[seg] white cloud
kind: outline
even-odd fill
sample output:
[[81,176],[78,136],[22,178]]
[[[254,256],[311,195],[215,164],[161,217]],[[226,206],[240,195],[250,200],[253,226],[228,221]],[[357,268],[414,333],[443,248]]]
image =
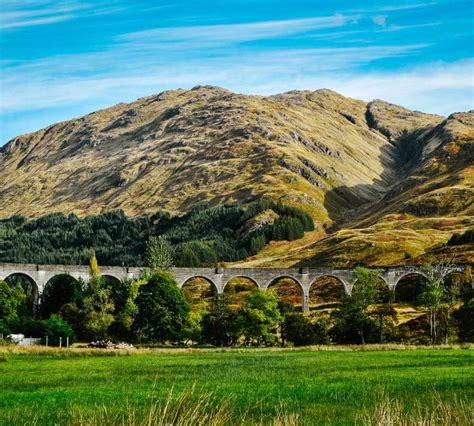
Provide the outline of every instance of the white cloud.
[[320,29],[339,27],[347,24],[357,17],[337,14],[332,16],[301,19],[270,21],[235,24],[158,28],[149,30],[125,34],[118,37],[117,40],[122,41],[161,44],[175,47],[179,44],[184,44],[188,47],[190,42],[194,44],[214,44],[218,45],[283,37],[304,33]]
[[234,87],[240,90],[250,92],[269,82],[279,82],[290,84],[306,75],[314,77],[334,75],[378,59],[409,55],[424,47],[424,45],[356,47],[348,48],[290,49],[257,53],[240,49],[207,59],[188,57],[177,57],[161,54],[159,49],[144,49],[137,51],[135,45],[119,47],[112,52],[64,56],[5,66],[0,84],[3,97],[0,107],[0,113],[31,110],[105,99],[111,103],[153,93],[164,88],[187,87],[204,83]]
[[103,1],[102,6],[94,8],[91,4],[87,3],[66,1],[62,2],[56,2],[49,0],[40,0],[20,1],[4,0],[3,9],[0,12],[0,30],[7,30],[48,24],[66,21],[82,17],[113,13],[124,8],[116,6],[105,6]]
[[373,23],[380,26],[385,27],[386,25],[387,16],[385,15],[377,15],[372,18]]

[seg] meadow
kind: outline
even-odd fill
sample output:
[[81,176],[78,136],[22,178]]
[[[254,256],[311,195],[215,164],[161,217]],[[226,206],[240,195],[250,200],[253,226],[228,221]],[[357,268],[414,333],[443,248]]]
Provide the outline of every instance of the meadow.
[[[328,347],[314,347],[298,349],[138,349],[130,352],[72,349],[22,349],[7,345],[0,348],[0,424],[184,424],[309,424],[388,424],[388,417],[397,415],[401,424],[412,416],[435,416],[432,424],[469,424],[474,412],[474,347],[423,348],[394,346]],[[384,417],[386,423],[374,420],[374,416]]]

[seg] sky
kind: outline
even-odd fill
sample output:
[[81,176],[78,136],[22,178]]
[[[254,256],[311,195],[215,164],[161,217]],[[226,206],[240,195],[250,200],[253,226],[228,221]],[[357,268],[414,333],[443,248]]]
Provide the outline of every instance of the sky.
[[294,90],[332,89],[344,95],[364,100],[381,99],[421,111],[445,115],[474,108],[474,0],[347,1],[255,0],[135,1],[131,0],[71,1],[45,0],[0,0],[0,146],[15,136],[122,102],[127,102],[166,90],[207,84],[224,87],[239,93],[268,95]]

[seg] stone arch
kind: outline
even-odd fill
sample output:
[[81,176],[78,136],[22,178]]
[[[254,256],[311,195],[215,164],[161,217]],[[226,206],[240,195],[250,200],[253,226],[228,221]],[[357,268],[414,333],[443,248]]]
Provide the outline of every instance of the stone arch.
[[311,283],[309,289],[309,306],[314,308],[334,305],[339,303],[342,298],[347,292],[347,287],[345,282],[340,278],[335,275],[328,274],[326,275],[321,275],[315,278]]
[[[297,306],[302,307],[304,300],[304,289],[302,283],[298,279],[291,275],[279,275],[281,276],[273,277],[266,285],[264,290],[268,290],[273,287],[278,295],[281,301]],[[293,283],[294,285],[289,284]]]
[[181,279],[181,282],[178,282],[178,287],[182,288],[187,282],[194,279],[199,279],[197,278],[203,279],[214,285],[214,287],[218,288],[216,284],[212,279],[207,276],[203,274],[199,274],[195,275],[190,275],[183,279]]
[[288,279],[293,281],[297,283],[303,292],[303,286],[299,279],[294,276],[290,274],[283,274],[285,275],[281,275],[274,277],[272,277],[266,284],[263,289],[266,290],[272,285],[276,282],[283,279]]
[[72,274],[66,272],[55,274],[49,277],[44,286],[40,300],[40,313],[44,318],[49,317],[49,315],[59,313],[61,307],[68,303],[74,302],[80,294],[82,285],[82,281]]
[[123,279],[113,274],[109,273],[104,273],[100,275],[102,276],[101,277],[110,282],[120,283],[124,280]]
[[422,271],[420,270],[416,270],[418,271],[408,271],[404,273],[396,279],[394,286],[396,288],[400,281],[404,279],[409,276],[416,275],[423,277],[426,280],[428,280],[428,278],[426,274]]
[[183,281],[180,287],[184,294],[186,299],[193,309],[194,310],[199,310],[206,307],[212,299],[216,297],[218,293],[218,289],[214,282],[209,277],[197,275],[188,278]]
[[405,273],[397,279],[394,288],[394,298],[395,302],[408,303],[412,303],[416,301],[416,299],[420,293],[422,288],[426,283],[428,279],[426,275],[422,272],[418,271],[411,271],[406,273]]
[[233,280],[238,279],[244,279],[250,281],[258,288],[259,288],[259,285],[257,281],[253,278],[249,276],[243,275],[237,275],[229,278],[224,285],[223,289],[225,290],[225,289],[229,283]]
[[248,276],[241,275],[237,275],[228,279],[223,288],[223,292],[232,298],[233,302],[238,305],[241,305],[253,290],[259,288],[259,286],[256,280]]
[[[26,313],[36,313],[39,302],[40,292],[40,288],[38,283],[30,274],[26,272],[14,272],[8,273],[3,280],[9,285],[18,284],[22,287],[27,297],[24,307]],[[14,277],[20,277],[19,281],[14,282]]]

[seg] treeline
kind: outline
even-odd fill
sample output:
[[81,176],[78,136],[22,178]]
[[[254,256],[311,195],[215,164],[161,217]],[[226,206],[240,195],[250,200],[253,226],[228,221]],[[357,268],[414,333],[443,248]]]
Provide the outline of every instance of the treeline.
[[[11,333],[19,333],[47,339],[50,345],[57,345],[59,340],[73,342],[76,338],[81,341],[110,339],[149,344],[193,344],[223,346],[271,346],[275,345],[352,344],[404,342],[396,327],[397,312],[384,291],[379,288],[380,272],[359,267],[354,272],[355,287],[350,295],[345,295],[334,310],[303,313],[292,305],[281,301],[274,290],[255,289],[241,304],[236,305],[231,295],[216,295],[204,309],[193,311],[171,273],[165,270],[169,265],[167,256],[162,256],[158,247],[149,251],[153,266],[145,271],[139,279],[131,281],[107,281],[102,277],[94,257],[91,262],[91,281],[80,283],[67,276],[58,277],[47,285],[42,295],[40,306],[33,312],[26,309],[26,293],[20,284],[0,282],[0,332],[5,336]],[[416,301],[426,313],[428,335],[419,337],[418,343],[447,343],[451,341],[474,341],[474,299],[472,293],[460,298],[461,281],[444,282],[432,267],[425,267],[427,281]]]
[[[173,247],[175,265],[194,267],[212,265],[222,261],[237,261],[256,254],[271,240],[292,240],[301,238],[305,231],[314,230],[314,222],[308,214],[299,209],[271,201],[263,200],[245,206],[229,205],[196,208],[183,216],[176,217],[163,213],[129,219],[121,210],[80,218],[74,214],[66,215],[59,213],[51,214],[32,220],[28,220],[21,216],[16,216],[0,221],[0,262],[34,263],[45,264],[87,264],[91,256],[94,252],[100,264],[126,266],[144,266],[146,259],[146,242],[152,237],[165,237]],[[258,221],[258,216],[270,211],[276,213],[274,221]]]

